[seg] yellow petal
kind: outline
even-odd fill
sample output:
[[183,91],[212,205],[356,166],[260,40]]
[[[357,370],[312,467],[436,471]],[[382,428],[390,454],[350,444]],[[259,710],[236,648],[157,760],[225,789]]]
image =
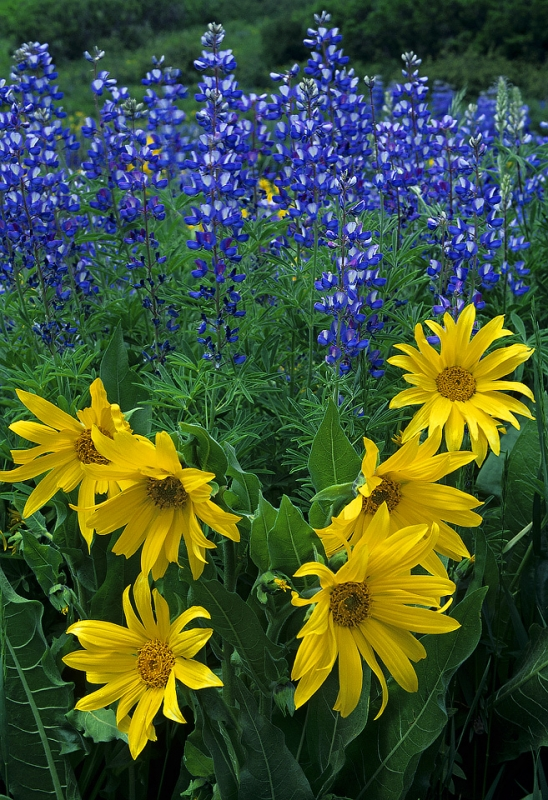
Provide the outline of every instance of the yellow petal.
[[335,634],[338,648],[339,692],[333,709],[339,711],[343,718],[348,716],[356,707],[360,699],[362,687],[362,669],[360,653],[350,629],[335,625]]
[[194,690],[211,687],[222,686],[222,682],[206,665],[194,660],[177,657],[174,666],[175,676],[185,685]]
[[83,427],[79,422],[69,415],[49,402],[38,396],[30,393],[23,390],[17,389],[16,392],[19,399],[40,421],[51,427],[61,430],[66,429],[80,433],[83,431]]

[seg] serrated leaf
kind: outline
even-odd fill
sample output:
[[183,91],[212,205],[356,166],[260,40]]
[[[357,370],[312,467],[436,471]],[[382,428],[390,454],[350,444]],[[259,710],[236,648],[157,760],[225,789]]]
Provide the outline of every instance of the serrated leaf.
[[461,622],[461,627],[451,633],[424,636],[421,640],[427,650],[427,657],[415,666],[418,678],[418,692],[409,694],[392,681],[387,708],[378,720],[369,722],[359,744],[367,755],[364,765],[366,772],[366,780],[355,800],[390,800],[404,796],[412,783],[421,755],[439,735],[447,723],[446,695],[449,682],[458,667],[471,655],[478,643],[481,632],[480,610],[488,587],[483,587],[468,594],[454,610],[452,615]]
[[238,800],[289,800],[314,800],[314,795],[303,771],[287,747],[282,731],[275,726],[259,713],[257,705],[252,695],[240,681],[236,679],[234,689],[235,697],[240,707],[240,720],[242,728],[241,742],[245,751],[245,758],[240,769],[240,781]]
[[521,753],[548,745],[548,731],[546,723],[548,716],[548,629],[533,625],[531,629],[531,638],[529,647],[525,652],[516,672],[496,693],[493,704],[496,712],[505,721],[504,754],[506,758],[511,759],[516,757]]
[[317,492],[337,484],[342,484],[354,481],[360,472],[361,460],[344,433],[340,424],[338,410],[333,401],[329,400],[327,409],[312,444],[308,465],[312,482]]
[[191,584],[189,596],[189,605],[203,605],[211,614],[210,624],[216,632],[236,649],[245,670],[256,684],[266,694],[270,694],[270,682],[288,674],[288,666],[283,655],[284,649],[270,641],[266,635],[256,615],[238,594],[228,591],[217,581],[200,580]]
[[284,494],[273,527],[268,533],[267,538],[270,560],[270,568],[292,576],[302,564],[315,560],[316,552],[325,557],[323,545],[320,539],[311,527],[304,519],[300,510],[293,505],[288,497]]
[[14,800],[21,800],[54,798],[58,800],[78,800],[79,794],[69,761],[61,754],[64,738],[61,731],[65,715],[72,705],[72,686],[62,681],[50,656],[42,628],[43,607],[40,602],[23,598],[16,594],[0,568],[0,723],[3,779]]
[[114,710],[103,708],[93,711],[80,711],[75,709],[69,712],[66,717],[73,726],[85,736],[92,739],[95,743],[102,742],[109,742],[118,739],[128,743],[128,736],[119,730],[116,724],[116,716]]

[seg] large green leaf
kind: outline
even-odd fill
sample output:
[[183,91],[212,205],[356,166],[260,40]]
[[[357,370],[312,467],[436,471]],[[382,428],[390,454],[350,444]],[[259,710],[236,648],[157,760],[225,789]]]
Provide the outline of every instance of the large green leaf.
[[76,800],[80,797],[70,763],[61,754],[64,741],[62,730],[65,715],[72,705],[72,686],[62,681],[49,652],[42,628],[43,607],[40,602],[23,598],[16,594],[0,568],[0,737],[2,756],[1,768],[3,780],[15,800],[37,800],[51,798],[58,800]]
[[229,444],[225,442],[224,447],[228,461],[227,475],[232,478],[231,490],[237,496],[239,503],[235,510],[241,513],[252,515],[256,510],[258,506],[260,497],[260,482],[256,475],[252,473],[246,472],[242,469],[237,459],[235,449]]
[[533,500],[541,461],[538,429],[536,421],[526,419],[522,424],[521,432],[508,458],[508,465],[506,477],[506,491],[504,507],[504,524],[514,536],[531,521],[533,510]]
[[268,546],[268,535],[274,526],[277,514],[277,510],[260,494],[258,507],[257,511],[252,520],[250,542],[250,557],[261,573],[265,572],[269,569],[270,561],[270,556]]
[[361,460],[344,433],[340,424],[338,410],[333,401],[329,400],[328,406],[323,420],[319,427],[312,444],[308,465],[312,482],[317,492],[337,484],[342,484],[355,481],[360,471]]
[[117,403],[124,412],[136,409],[131,416],[130,423],[134,432],[144,435],[148,435],[150,431],[152,411],[150,406],[139,407],[140,402],[147,399],[147,392],[139,385],[139,376],[129,365],[127,350],[124,343],[122,326],[119,322],[103,355],[100,367],[100,377],[104,385],[109,403]]
[[127,743],[128,739],[127,734],[119,730],[116,724],[116,716],[114,710],[103,708],[92,711],[80,711],[75,709],[71,711],[66,715],[68,720],[77,730],[82,732],[84,736],[92,739],[95,743],[102,742],[108,742],[119,739]]
[[239,800],[238,790],[240,766],[244,757],[240,742],[240,733],[233,715],[222,699],[218,691],[214,689],[203,689],[196,693],[198,720],[197,720],[204,742],[213,760],[215,777],[222,800]]
[[260,714],[254,698],[241,681],[236,680],[234,690],[236,699],[240,707],[239,721],[242,727],[241,743],[245,751],[245,758],[240,768],[238,800],[288,800],[314,800],[314,795],[302,769],[286,745],[282,731]]
[[325,557],[323,545],[320,539],[311,527],[304,519],[299,509],[292,504],[288,497],[284,494],[273,527],[268,531],[267,540],[270,559],[270,568],[292,576],[301,565],[307,562],[315,560],[317,552]]
[[355,800],[391,800],[403,798],[411,785],[421,755],[438,736],[446,724],[448,719],[445,698],[449,682],[456,670],[473,652],[479,640],[481,629],[480,610],[488,587],[483,587],[467,595],[455,609],[453,615],[462,625],[455,631],[441,635],[429,635],[422,638],[428,656],[416,665],[418,680],[418,691],[410,694],[392,682],[390,686],[390,698],[386,709],[378,721],[370,721],[360,741],[360,746],[367,755],[364,761],[366,780]]
[[339,689],[338,670],[333,670],[322,686],[312,697],[308,703],[308,711],[306,721],[306,739],[309,761],[306,771],[316,796],[322,796],[331,787],[337,774],[343,768],[346,758],[346,748],[363,730],[366,724],[368,715],[371,674],[369,667],[363,666],[363,686],[360,700],[356,708],[348,717],[344,718],[333,709]]
[[245,670],[253,680],[266,694],[270,693],[271,682],[288,674],[288,667],[283,655],[283,648],[270,641],[266,635],[256,615],[238,594],[228,591],[217,580],[192,582],[189,595],[189,604],[204,606],[211,614],[211,626],[226,641],[234,647],[238,654]]
[[513,758],[523,752],[535,750],[548,744],[548,629],[533,625],[531,629],[531,641],[515,674],[496,693],[493,704],[497,714],[505,720],[504,753],[506,758]]
[[223,483],[228,466],[227,457],[220,444],[214,439],[209,434],[201,425],[179,422],[178,426],[181,433],[189,438],[182,446],[182,452],[186,462],[202,470],[215,473],[216,478],[219,483]]

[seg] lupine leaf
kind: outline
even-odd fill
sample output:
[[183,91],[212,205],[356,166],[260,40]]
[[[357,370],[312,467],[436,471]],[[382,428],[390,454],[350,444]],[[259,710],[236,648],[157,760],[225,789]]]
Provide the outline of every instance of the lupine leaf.
[[240,720],[242,727],[241,741],[245,752],[245,759],[241,766],[238,800],[310,800],[314,800],[314,795],[303,771],[286,745],[282,731],[271,723],[258,712],[257,704],[251,694],[240,681],[236,679],[234,689],[236,698],[240,707]]
[[421,755],[437,737],[446,725],[448,719],[445,702],[445,697],[449,682],[456,670],[472,653],[477,645],[481,632],[480,610],[488,587],[483,587],[467,595],[454,610],[453,615],[461,624],[460,628],[450,633],[423,636],[421,640],[427,650],[427,657],[415,666],[418,678],[418,692],[409,694],[392,681],[389,690],[389,700],[385,711],[378,720],[370,722],[359,742],[361,750],[365,753],[364,764],[366,779],[356,796],[356,800],[391,800],[404,797],[412,783]]
[[271,681],[288,674],[288,667],[283,655],[283,648],[275,644],[268,639],[256,615],[238,594],[227,591],[217,580],[192,582],[189,595],[189,605],[203,605],[211,613],[211,627],[236,649],[245,670],[256,684],[266,693],[270,692]]
[[3,778],[14,800],[22,800],[54,798],[58,800],[76,800],[79,796],[71,766],[60,753],[64,740],[60,728],[64,722],[64,716],[72,705],[71,685],[62,681],[51,658],[42,629],[43,606],[40,602],[23,598],[16,594],[0,569],[0,638],[1,652],[0,687],[0,720]]
[[322,422],[319,427],[312,444],[308,465],[312,481],[317,493],[331,486],[354,481],[360,472],[361,460],[343,431],[339,421],[339,416],[337,408],[331,399]]

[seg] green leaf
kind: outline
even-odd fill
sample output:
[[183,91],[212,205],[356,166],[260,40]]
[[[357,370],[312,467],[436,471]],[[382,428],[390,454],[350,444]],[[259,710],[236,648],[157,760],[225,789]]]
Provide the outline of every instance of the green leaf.
[[283,648],[270,641],[266,635],[256,615],[238,594],[228,591],[217,580],[192,582],[189,595],[189,605],[202,605],[210,612],[212,628],[235,648],[241,659],[243,667],[258,687],[266,694],[270,694],[271,682],[287,675],[289,666],[283,657]]
[[250,557],[261,573],[268,571],[270,562],[270,556],[268,546],[268,535],[274,526],[277,514],[277,510],[260,494],[258,508],[257,512],[253,518],[251,526],[250,549]]
[[418,692],[408,693],[391,681],[388,705],[380,719],[369,723],[360,741],[361,749],[367,755],[364,761],[366,780],[355,800],[391,800],[404,797],[412,782],[421,755],[439,735],[446,725],[448,718],[445,699],[449,682],[458,667],[471,655],[478,643],[481,632],[481,607],[488,587],[483,587],[467,595],[451,614],[462,624],[460,628],[450,633],[424,636],[421,640],[427,650],[427,657],[415,666],[418,678]]
[[217,441],[213,439],[201,425],[179,422],[178,425],[180,432],[189,436],[188,440],[182,447],[183,458],[189,463],[196,466],[201,470],[215,473],[217,482],[223,485],[228,466],[228,461],[223,449]]
[[193,742],[191,738],[195,732],[195,731],[186,739],[184,750],[184,762],[187,769],[192,776],[197,777],[202,777],[206,778],[214,774],[214,766],[213,759],[203,753]]
[[119,322],[104,353],[100,367],[100,377],[103,382],[109,403],[117,403],[123,411],[135,410],[131,417],[131,426],[134,432],[145,436],[150,433],[152,414],[152,410],[150,406],[139,408],[139,403],[147,399],[148,393],[139,384],[139,375],[134,370],[129,368],[127,350],[124,344],[122,326]]
[[237,459],[235,449],[229,444],[225,442],[224,447],[228,461],[227,475],[232,478],[231,490],[237,497],[239,501],[239,505],[234,510],[238,512],[249,514],[253,514],[256,510],[259,503],[261,485],[257,476],[252,473],[243,471]]
[[69,712],[66,717],[76,730],[82,732],[84,736],[92,739],[95,743],[102,742],[109,742],[118,739],[128,743],[128,736],[119,730],[116,724],[116,716],[114,710],[102,708],[95,711],[80,711],[75,709]]
[[284,494],[273,527],[267,534],[267,540],[270,557],[270,569],[281,571],[289,576],[293,576],[297,569],[304,563],[315,560],[318,552],[325,558],[324,549],[320,539],[303,517],[301,511],[292,504],[288,497]]
[[314,800],[314,795],[302,769],[287,747],[282,731],[272,724],[258,712],[258,707],[252,695],[245,687],[242,682],[236,679],[234,689],[235,697],[240,707],[239,717],[242,728],[241,742],[245,751],[245,758],[240,769],[240,782],[238,800],[289,800]]
[[504,525],[510,529],[512,534],[516,534],[531,521],[533,510],[533,498],[541,461],[538,429],[536,421],[526,419],[522,424],[521,432],[508,458],[508,465],[506,477],[506,491],[504,507]]
[[63,557],[57,548],[51,544],[41,544],[31,532],[21,528],[22,544],[21,550],[27,564],[32,570],[45,594],[59,611],[64,605],[55,594],[51,595],[51,590],[60,583],[60,567],[63,562]]
[[111,535],[106,554],[106,570],[104,579],[92,598],[91,602],[90,617],[94,619],[98,619],[124,625],[124,620],[122,606],[122,597],[124,589],[129,585],[134,583],[140,571],[140,550],[129,559],[122,555],[117,555],[112,552],[112,548],[119,535],[115,532]]
[[332,670],[322,687],[314,694],[308,703],[308,712],[306,720],[306,740],[310,764],[306,771],[309,777],[315,796],[321,797],[332,785],[337,774],[345,764],[347,747],[364,729],[368,718],[371,672],[364,663],[363,670],[363,684],[362,693],[357,707],[346,719],[333,709],[339,689],[338,671]]
[[64,740],[61,728],[65,715],[72,706],[72,687],[61,679],[49,652],[42,628],[43,607],[40,602],[23,598],[16,594],[0,568],[0,738],[2,778],[14,800],[49,798],[57,800],[76,800],[79,795],[69,761],[60,754]]
[[361,460],[340,426],[338,410],[333,401],[329,400],[328,406],[323,420],[319,427],[312,444],[308,466],[312,482],[317,492],[337,484],[342,484],[354,481],[360,472]]
[[542,628],[535,624],[531,628],[531,641],[513,677],[502,686],[495,695],[493,705],[497,714],[504,720],[505,740],[503,750],[505,759],[515,758],[521,753],[548,745],[548,731],[546,723],[548,716],[548,629]]
[[501,499],[502,495],[503,474],[505,463],[520,434],[518,430],[509,426],[507,433],[502,436],[500,442],[501,446],[500,455],[496,456],[493,452],[490,452],[486,460],[479,471],[476,482],[477,489],[485,495],[493,495]]
[[226,705],[217,690],[211,689],[203,689],[196,693],[198,718],[198,722],[202,733],[204,743],[213,759],[215,776],[222,800],[239,800],[238,788],[240,764],[243,759],[243,753],[240,742],[240,732],[230,710]]

